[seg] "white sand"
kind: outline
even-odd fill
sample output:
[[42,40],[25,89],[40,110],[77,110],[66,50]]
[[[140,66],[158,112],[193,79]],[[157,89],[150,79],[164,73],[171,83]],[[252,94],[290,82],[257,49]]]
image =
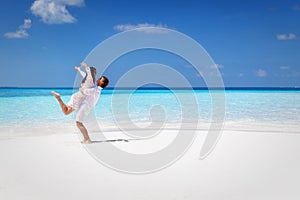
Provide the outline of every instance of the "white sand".
[[[169,167],[155,173],[143,175],[133,175],[118,172],[104,166],[93,158],[79,142],[79,136],[73,133],[38,136],[31,136],[1,139],[0,144],[0,200],[7,200],[92,200],[101,199],[108,200],[112,199],[117,200],[162,200],[177,199],[234,200],[251,199],[255,200],[300,199],[300,134],[288,133],[225,131],[213,152],[205,160],[198,160],[199,152],[205,136],[204,132],[199,132],[197,139],[182,158]],[[113,142],[117,147],[127,151],[138,151],[141,146],[147,145],[147,141],[138,140],[127,142]],[[164,136],[156,138],[156,142],[151,141],[154,148],[160,149],[159,145],[166,145],[173,136],[173,131],[164,131]],[[110,138],[125,138],[122,134],[118,132],[105,133]],[[147,148],[143,148],[144,153],[148,152]],[[105,143],[96,143],[95,145],[102,145]]]

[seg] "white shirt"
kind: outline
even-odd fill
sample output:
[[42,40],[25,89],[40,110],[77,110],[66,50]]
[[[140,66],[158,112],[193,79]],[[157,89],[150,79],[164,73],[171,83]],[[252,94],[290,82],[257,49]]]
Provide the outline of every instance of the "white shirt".
[[83,102],[87,95],[85,91],[86,90],[90,88],[94,88],[95,86],[93,80],[93,76],[92,78],[90,67],[86,66],[85,69],[86,73],[80,70],[80,74],[84,77],[86,76],[86,78],[85,82],[81,84],[80,91],[77,92],[72,95],[70,101],[68,102],[68,106],[72,107],[73,109],[77,110]]
[[82,103],[82,104],[86,104],[88,105],[89,109],[92,109],[96,104],[98,100],[100,95],[103,88],[99,86],[93,86],[95,87],[85,89],[83,90],[85,95],[87,95],[83,102]]

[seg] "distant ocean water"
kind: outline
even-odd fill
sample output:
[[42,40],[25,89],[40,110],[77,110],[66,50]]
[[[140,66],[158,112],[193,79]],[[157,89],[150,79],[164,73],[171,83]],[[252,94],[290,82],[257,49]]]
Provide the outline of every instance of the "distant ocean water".
[[[296,89],[269,88],[265,89],[249,88],[236,88],[229,89],[224,92],[226,98],[225,109],[224,128],[232,130],[248,130],[265,131],[288,132],[299,132],[300,116],[300,90]],[[97,120],[104,126],[110,127],[117,120],[124,120],[125,124],[128,116],[133,123],[147,123],[151,122],[151,108],[158,106],[163,109],[165,122],[169,124],[177,124],[182,122],[182,108],[177,96],[180,95],[188,101],[191,94],[195,94],[199,111],[198,119],[200,124],[209,124],[211,119],[212,108],[210,91],[206,90],[198,89],[192,91],[188,90],[177,90],[173,91],[164,89],[139,89],[133,93],[129,90],[121,90],[105,89],[102,93],[100,99],[93,112],[96,116]],[[50,132],[52,133],[61,132],[76,131],[74,120],[74,114],[66,116],[62,113],[57,102],[50,92],[54,90],[60,93],[63,100],[67,103],[71,95],[75,91],[71,88],[63,89],[56,89],[50,88],[44,89],[0,88],[0,134],[37,133],[41,134]],[[122,101],[114,103],[114,99],[120,99],[125,98],[130,92],[130,97],[128,103],[123,104]],[[196,121],[192,115],[190,121]],[[118,116],[116,120],[116,112]]]

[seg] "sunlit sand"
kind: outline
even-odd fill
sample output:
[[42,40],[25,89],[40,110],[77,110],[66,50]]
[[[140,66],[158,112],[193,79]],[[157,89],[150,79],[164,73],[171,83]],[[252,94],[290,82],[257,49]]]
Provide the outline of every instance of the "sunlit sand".
[[[27,135],[0,139],[0,199],[10,200],[17,199],[27,200],[80,199],[124,199],[129,200],[154,199],[158,200],[179,199],[255,199],[271,200],[282,199],[298,199],[300,195],[299,188],[300,172],[300,134],[285,132],[231,131],[225,130],[212,153],[203,160],[199,160],[200,150],[206,135],[206,131],[197,131],[197,137],[191,146],[181,158],[170,166],[153,173],[136,175],[120,172],[110,168],[97,161],[86,149],[86,145],[81,144],[80,135],[72,132],[68,133],[40,135]],[[110,142],[118,148],[128,152],[141,154],[159,150],[170,143],[174,137],[174,130],[163,130],[161,134],[148,140],[133,140],[119,131],[104,132],[106,140],[97,140],[97,133],[91,133],[94,142],[87,145],[102,145],[106,142]]]

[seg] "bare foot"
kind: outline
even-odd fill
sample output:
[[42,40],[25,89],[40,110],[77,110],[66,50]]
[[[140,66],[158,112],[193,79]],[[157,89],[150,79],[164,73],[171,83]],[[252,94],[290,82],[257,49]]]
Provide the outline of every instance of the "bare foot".
[[60,98],[60,94],[55,92],[56,91],[51,91],[51,95],[52,93],[58,100]]
[[92,141],[90,140],[84,140],[80,142],[83,144],[92,144]]

